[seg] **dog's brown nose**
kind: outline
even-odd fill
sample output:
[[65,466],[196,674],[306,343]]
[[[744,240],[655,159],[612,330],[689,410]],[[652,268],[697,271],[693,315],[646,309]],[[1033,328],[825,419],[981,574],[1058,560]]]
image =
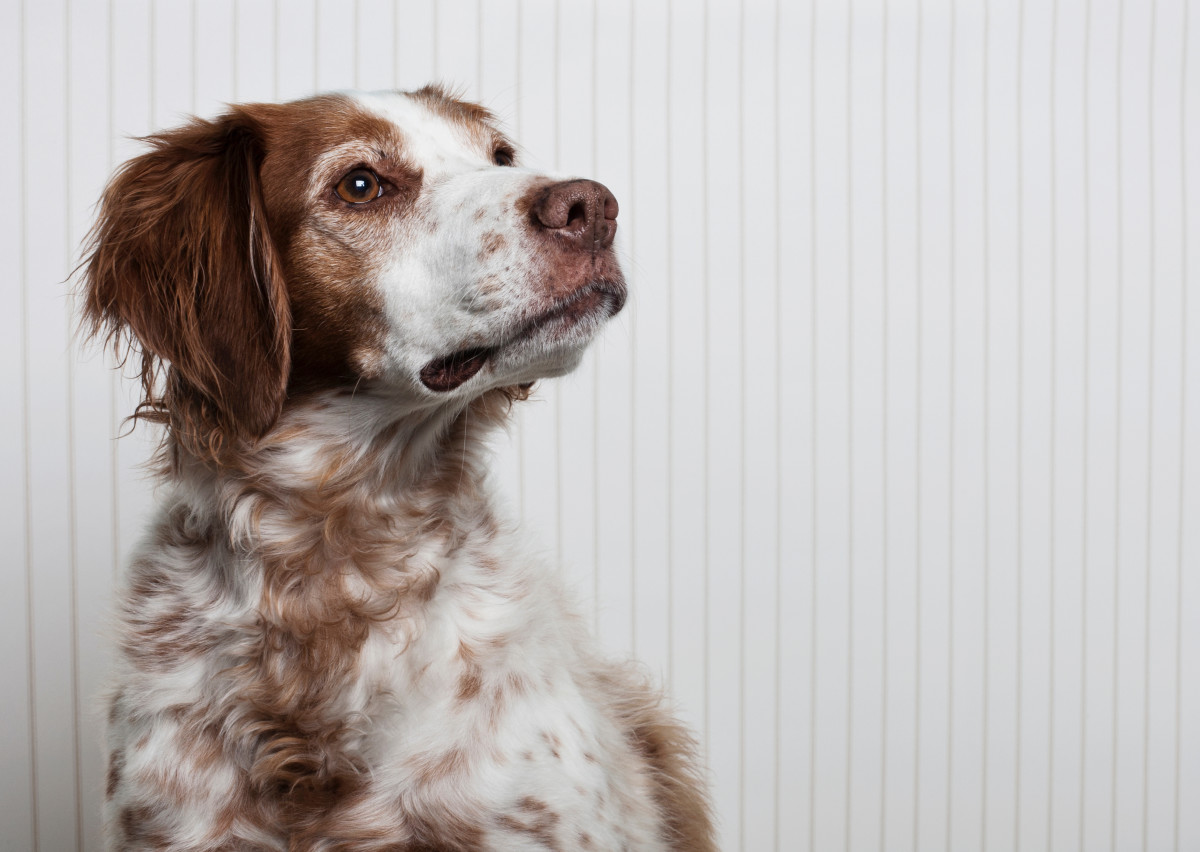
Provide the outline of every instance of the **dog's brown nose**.
[[578,244],[578,248],[595,250],[610,247],[616,234],[618,205],[614,196],[604,185],[592,180],[578,179],[551,185],[543,189],[532,208],[535,223],[547,231]]

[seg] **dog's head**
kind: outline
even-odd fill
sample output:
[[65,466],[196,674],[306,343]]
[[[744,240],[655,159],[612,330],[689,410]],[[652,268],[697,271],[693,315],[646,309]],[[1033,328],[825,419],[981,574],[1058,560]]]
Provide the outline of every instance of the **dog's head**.
[[623,306],[626,289],[612,248],[618,204],[608,189],[591,180],[564,180],[514,166],[514,149],[486,110],[431,87],[412,93],[336,94],[291,103],[239,106],[214,120],[200,120],[150,138],[151,150],[124,165],[105,192],[85,267],[85,320],[94,332],[135,339],[142,358],[143,416],[166,423],[186,446],[216,454],[230,443],[258,438],[271,429],[289,396],[364,382],[387,390],[415,410],[572,370],[598,327]]

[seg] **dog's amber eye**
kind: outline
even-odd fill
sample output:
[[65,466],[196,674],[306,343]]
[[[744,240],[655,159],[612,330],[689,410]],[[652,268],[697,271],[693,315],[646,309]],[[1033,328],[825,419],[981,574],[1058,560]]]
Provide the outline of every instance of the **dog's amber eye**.
[[505,144],[501,144],[493,151],[493,161],[498,166],[512,166],[515,161],[515,152],[513,148]]
[[336,188],[339,197],[350,204],[361,204],[372,201],[381,196],[383,191],[381,183],[377,175],[366,169],[357,169],[344,176]]

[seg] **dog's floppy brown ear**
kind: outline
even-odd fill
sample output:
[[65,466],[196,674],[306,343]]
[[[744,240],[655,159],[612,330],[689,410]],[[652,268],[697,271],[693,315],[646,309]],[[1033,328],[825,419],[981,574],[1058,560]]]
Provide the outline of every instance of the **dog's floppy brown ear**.
[[213,121],[197,119],[180,128],[147,138],[152,149],[127,163],[106,187],[85,263],[83,320],[93,335],[104,333],[119,346],[125,341],[140,352],[143,399],[134,417],[165,423],[182,447],[215,459],[238,439],[258,439],[275,423],[284,401],[290,364],[290,315],[281,267],[268,230],[259,173],[263,153],[260,126],[248,110],[235,110]]

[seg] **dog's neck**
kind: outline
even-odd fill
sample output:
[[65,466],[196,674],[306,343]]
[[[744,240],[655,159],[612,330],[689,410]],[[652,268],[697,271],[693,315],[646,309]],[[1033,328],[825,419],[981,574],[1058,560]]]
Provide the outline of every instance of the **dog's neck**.
[[427,530],[431,524],[453,529],[477,526],[480,514],[491,515],[486,487],[487,435],[505,422],[514,397],[508,389],[494,390],[472,400],[415,408],[381,390],[362,388],[352,391],[330,391],[290,401],[275,427],[258,442],[233,456],[230,464],[220,466],[176,453],[169,478],[177,481],[192,504],[201,504],[217,514],[208,520],[228,529],[231,541],[256,549],[283,532],[266,523],[283,524],[290,538],[310,527],[328,527],[334,518],[346,527],[346,535],[384,520],[384,527],[396,530],[409,525]]

